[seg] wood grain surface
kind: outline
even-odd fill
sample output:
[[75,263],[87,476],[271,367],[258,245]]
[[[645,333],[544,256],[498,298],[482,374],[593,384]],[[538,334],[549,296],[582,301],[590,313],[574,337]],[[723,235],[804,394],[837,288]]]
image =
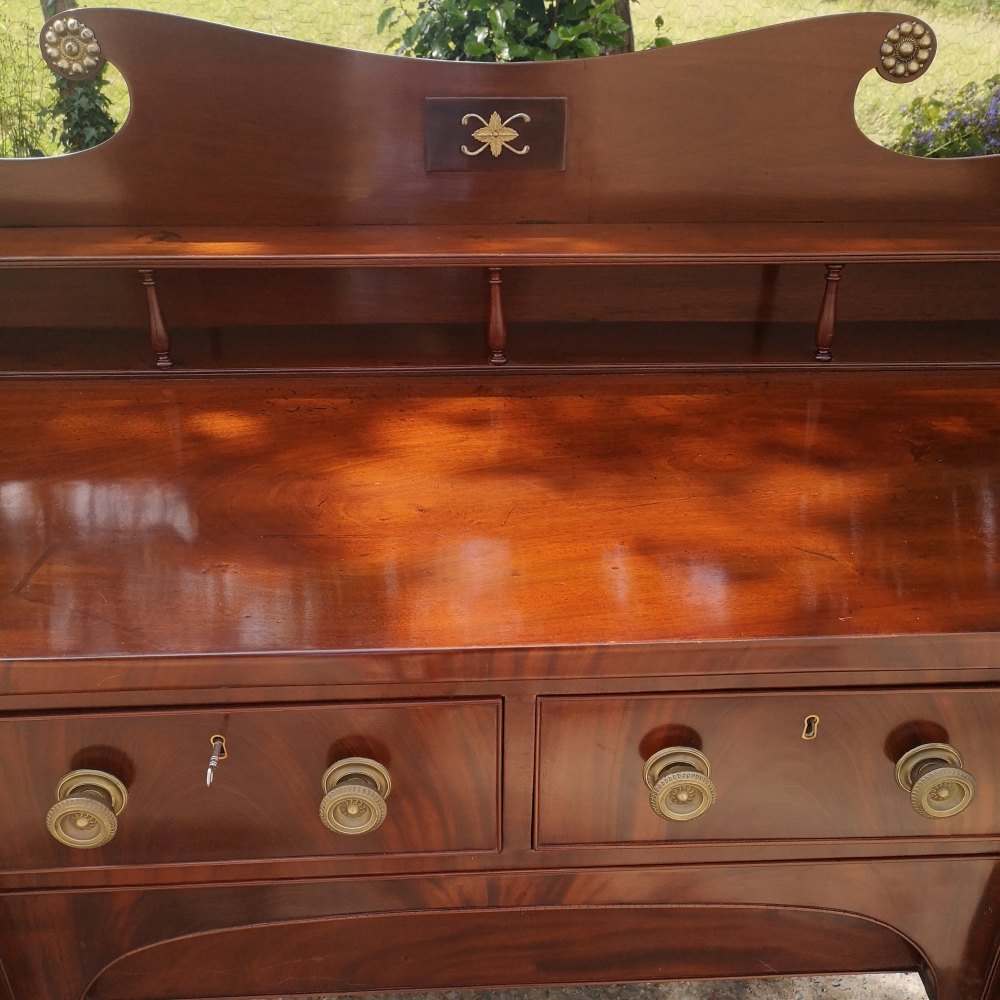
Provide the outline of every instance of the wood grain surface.
[[881,222],[715,223],[547,225],[441,225],[229,227],[161,230],[104,227],[48,228],[11,228],[0,230],[0,267],[272,267],[415,267],[555,265],[755,264],[988,261],[1000,260],[1000,223],[938,222],[901,234],[887,231]]
[[[629,845],[717,839],[745,840],[842,839],[996,834],[1000,829],[1000,772],[995,759],[995,721],[1000,711],[1000,695],[994,690],[761,694],[725,696],[618,698],[612,697],[542,698],[539,711],[538,762],[535,809],[538,847],[577,844]],[[904,752],[922,743],[952,741],[979,782],[978,795],[963,813],[944,821],[919,817],[894,779],[894,765]],[[666,822],[653,813],[643,775],[643,762],[659,749],[676,745],[695,746],[708,756],[718,799],[706,814],[690,822]],[[811,714],[820,717],[815,739],[803,741],[804,720]]]
[[922,969],[925,960],[911,944],[886,926],[843,914],[778,907],[675,906],[671,907],[504,909],[381,915],[288,922],[192,936],[126,955],[103,971],[87,990],[87,1000],[171,1000],[178,997],[303,993],[308,994],[506,986],[751,976],[759,974],[812,974],[849,969],[853,972]]
[[[0,869],[24,869],[163,864],[267,858],[497,851],[499,847],[499,761],[501,726],[499,701],[452,701],[189,712],[106,714],[0,719],[0,737],[4,766],[0,771],[0,795],[9,803],[0,820]],[[128,787],[129,801],[119,819],[118,832],[107,846],[93,850],[74,850],[57,843],[45,829],[45,814],[55,801],[54,788],[65,773],[85,766],[115,773]],[[360,836],[337,835],[324,828],[319,816],[322,775],[333,762],[353,756],[374,758],[388,768],[393,781],[386,820],[379,829]],[[211,789],[206,787],[205,774],[214,733],[225,735],[228,758],[220,763]]]
[[[881,222],[883,246],[915,239],[933,222],[1000,222],[1000,162],[990,157],[935,161],[893,154],[862,135],[854,119],[858,82],[879,64],[879,46],[903,14],[878,12],[813,18],[666,48],[605,58],[505,65],[406,59],[339,49],[152,12],[90,8],[81,18],[94,30],[106,57],[122,72],[130,90],[130,116],[113,140],[77,156],[0,162],[0,226],[323,226],[448,224],[484,227],[522,223]],[[527,97],[567,98],[566,171],[428,172],[424,169],[425,97]],[[913,91],[903,85],[895,92],[903,103]],[[317,86],[336,98],[316,102]],[[897,225],[916,211],[919,225]]]
[[0,572],[5,581],[0,603],[6,657],[508,646],[1000,630],[995,520],[1000,414],[995,374],[957,375],[908,374],[582,378],[451,379],[76,381],[7,383],[0,409],[7,434],[2,450]]
[[[755,956],[775,967],[858,969],[881,956],[882,968],[913,967],[919,954],[929,989],[939,1000],[979,998],[993,958],[991,914],[998,901],[996,858],[949,859],[876,859],[818,863],[596,868],[591,870],[262,881],[252,884],[7,893],[0,895],[0,949],[18,999],[79,1000],[91,982],[110,996],[128,996],[125,973],[133,971],[151,996],[197,997],[196,983],[222,996],[261,995],[259,987],[248,993],[253,971],[271,986],[286,955],[288,974],[306,991],[347,990],[367,984],[447,984],[474,979],[476,958],[481,956],[480,976],[499,982],[579,983],[711,973],[710,964],[749,969]],[[427,945],[423,923],[439,931]],[[156,976],[173,991],[156,992]],[[683,925],[704,933],[685,938]],[[690,949],[673,948],[671,941],[690,943]],[[34,948],[17,947],[30,935]],[[759,964],[758,975],[775,974]],[[473,937],[462,929],[484,929]]]

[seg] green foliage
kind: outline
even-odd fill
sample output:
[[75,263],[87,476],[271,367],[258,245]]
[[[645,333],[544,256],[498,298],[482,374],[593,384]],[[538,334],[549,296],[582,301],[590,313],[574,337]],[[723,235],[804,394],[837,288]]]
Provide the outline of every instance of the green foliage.
[[33,8],[34,19],[24,10],[18,11],[5,1],[0,0],[0,157],[30,157],[77,151],[93,147],[114,135],[118,125],[109,112],[109,100],[103,91],[107,84],[104,70],[93,80],[80,83],[72,83],[52,74],[44,64],[38,48],[38,35],[43,13],[38,7]]
[[109,112],[110,101],[103,91],[107,84],[104,66],[101,72],[91,80],[80,82],[71,82],[57,76],[52,86],[57,95],[54,103],[45,113],[50,119],[61,119],[61,124],[52,127],[53,136],[58,132],[58,140],[64,152],[75,152],[96,146],[111,138],[117,130],[117,123]]
[[46,155],[45,86],[45,78],[39,70],[46,72],[37,47],[37,29],[28,18],[15,12],[5,3],[0,3],[0,157],[26,157]]
[[918,97],[901,109],[904,124],[900,139],[890,147],[897,151],[911,155],[935,158],[965,157],[1000,153],[1000,74],[980,83],[969,83],[955,91],[936,90],[930,95]]
[[664,47],[672,45],[671,39],[660,34],[665,24],[664,19],[661,15],[657,15],[654,21],[654,25],[657,33],[652,42],[647,48],[655,48]]
[[500,62],[519,61],[539,61],[597,56],[605,52],[623,48],[627,43],[631,26],[615,12],[616,0],[417,0],[415,8],[391,5],[383,10],[377,24],[378,33],[397,28],[404,19],[410,23],[386,44],[401,54],[436,59]]

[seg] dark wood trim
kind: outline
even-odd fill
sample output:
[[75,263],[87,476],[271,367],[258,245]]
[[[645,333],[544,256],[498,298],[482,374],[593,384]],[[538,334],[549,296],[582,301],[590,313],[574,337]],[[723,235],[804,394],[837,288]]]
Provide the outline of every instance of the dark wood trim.
[[815,340],[816,346],[816,360],[826,362],[833,361],[831,350],[836,334],[837,310],[837,292],[844,265],[840,264],[827,264],[824,291],[816,326]]
[[[780,976],[814,975],[839,971],[852,962],[849,972],[918,971],[933,982],[936,973],[922,949],[890,924],[861,915],[817,907],[647,904],[624,907],[589,906],[485,908],[432,910],[419,914],[402,911],[257,923],[172,938],[126,952],[104,967],[88,985],[83,997],[122,997],[121,989],[140,989],[142,997],[159,997],[156,988],[169,978],[166,997],[178,996],[192,980],[199,995],[218,991],[218,956],[232,969],[231,951],[259,941],[250,950],[260,956],[281,955],[280,985],[298,982],[294,992],[400,991],[462,987],[478,989],[615,984],[634,978],[642,982],[676,978],[736,977],[759,974],[761,966]],[[264,973],[249,956],[246,963],[256,983]],[[753,945],[741,943],[751,925],[756,933]],[[557,947],[565,961],[551,961]],[[290,953],[305,942],[305,954]],[[319,963],[329,967],[317,977]],[[604,932],[590,936],[596,924]]]
[[151,348],[156,356],[156,367],[162,370],[167,370],[175,367],[170,355],[170,340],[169,331],[164,321],[158,298],[155,281],[155,271],[150,269],[139,269],[146,292],[149,316]]
[[0,267],[225,268],[420,267],[484,267],[592,265],[833,264],[899,262],[959,262],[1000,260],[1000,223],[929,223],[912,235],[886,235],[884,224],[828,223],[679,223],[635,224],[493,225],[486,236],[479,226],[443,225],[420,226],[262,227],[179,228],[166,233],[135,228],[46,228],[0,229]]
[[488,269],[490,290],[490,308],[488,334],[488,345],[490,352],[489,364],[494,367],[507,365],[508,359],[505,352],[507,341],[507,331],[504,319],[502,300],[502,288],[501,267],[492,267]]
[[119,954],[170,938],[246,925],[246,913],[261,914],[260,923],[272,923],[276,905],[282,920],[430,910],[602,906],[625,909],[661,905],[771,905],[842,912],[883,924],[910,941],[924,958],[923,974],[939,987],[945,1000],[963,1000],[979,994],[989,964],[960,969],[966,942],[920,905],[928,891],[948,903],[951,918],[965,926],[978,911],[997,860],[988,858],[890,859],[876,861],[859,859],[830,862],[794,862],[751,865],[642,866],[625,869],[594,868],[584,871],[462,873],[283,881],[265,877],[255,883],[127,888],[72,889],[62,893],[8,893],[0,897],[2,921],[31,928],[38,919],[56,926],[59,914],[84,911],[120,915],[114,939],[92,921],[80,933],[104,936],[86,954],[93,973]]
[[[177,379],[211,377],[305,377],[327,375],[388,377],[505,374],[511,376],[570,376],[699,374],[814,373],[818,367],[812,362],[761,363],[731,364],[692,363],[582,364],[562,363],[549,365],[520,363],[510,360],[501,367],[486,363],[478,365],[431,365],[356,367],[319,366],[307,368],[283,367],[235,368],[173,368],[171,377]],[[1000,370],[1000,362],[845,362],[839,361],[825,371],[851,375],[866,372],[985,372]],[[158,374],[147,370],[112,369],[106,370],[39,370],[30,371],[0,371],[0,379],[21,381],[93,379],[138,379],[155,378]]]
[[603,646],[563,645],[469,649],[294,650],[264,653],[230,651],[197,654],[41,657],[6,657],[0,661],[6,672],[4,703],[12,706],[18,699],[97,696],[102,698],[156,696],[155,692],[195,691],[200,702],[211,692],[225,704],[247,697],[240,692],[327,688],[335,698],[345,688],[390,690],[403,685],[513,682],[558,684],[586,681],[599,692],[628,685],[624,690],[706,690],[762,686],[773,689],[809,687],[878,687],[906,685],[982,683],[981,674],[1000,683],[1000,632],[875,636],[833,635],[829,636],[635,643]]

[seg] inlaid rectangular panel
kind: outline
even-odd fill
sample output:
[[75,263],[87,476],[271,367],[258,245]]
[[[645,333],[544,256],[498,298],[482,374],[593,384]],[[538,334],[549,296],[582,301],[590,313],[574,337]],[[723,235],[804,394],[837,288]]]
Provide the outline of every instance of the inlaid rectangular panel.
[[[995,721],[1000,715],[1000,692],[994,690],[777,693],[730,695],[540,698],[539,707],[536,795],[536,843],[538,847],[664,844],[695,841],[759,841],[880,839],[992,835],[1000,831],[1000,770]],[[917,744],[948,743],[962,755],[962,766],[976,780],[977,794],[962,812],[951,817],[928,819],[918,813],[895,777],[896,760]],[[706,756],[717,799],[705,813],[688,821],[667,821],[654,813],[643,772],[645,761],[658,751],[674,745],[697,748]],[[959,785],[944,786],[941,794],[959,795]]]
[[566,97],[488,98],[442,98],[424,99],[426,171],[565,170]]
[[[7,871],[85,865],[122,865],[370,854],[444,853],[498,850],[499,832],[498,782],[501,705],[496,699],[437,702],[340,704],[299,707],[228,709],[224,711],[160,711],[1,719],[0,729],[0,868]],[[129,796],[112,841],[96,849],[74,849],[57,842],[46,829],[46,814],[56,800],[56,786],[65,774],[85,767],[114,774],[126,784]],[[373,758],[392,776],[383,825],[361,836],[330,832],[320,820],[321,780],[329,765],[347,757]],[[224,734],[228,757],[219,763],[211,789],[205,783],[214,734]]]

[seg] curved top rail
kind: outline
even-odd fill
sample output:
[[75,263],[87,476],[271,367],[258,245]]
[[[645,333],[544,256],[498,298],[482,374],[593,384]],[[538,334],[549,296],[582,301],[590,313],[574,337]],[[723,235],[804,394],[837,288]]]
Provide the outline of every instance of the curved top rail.
[[[46,160],[0,161],[0,226],[353,225],[424,224],[880,221],[913,229],[914,221],[1000,221],[1000,156],[945,162],[899,156],[869,141],[856,126],[853,107],[858,82],[873,69],[900,83],[924,72],[933,54],[934,34],[923,22],[895,13],[844,14],[808,19],[641,53],[552,63],[489,64],[417,60],[328,47],[170,15],[127,9],[92,8],[61,14],[61,35],[52,20],[42,32],[46,58],[76,71],[64,52],[69,18],[91,30],[100,55],[120,68],[129,86],[132,112],[117,136],[91,151]],[[564,97],[565,145],[537,169],[516,138],[494,164],[488,140],[491,101],[502,99],[501,117],[515,130],[527,128],[515,112],[519,99]],[[474,117],[464,141],[488,147],[476,170],[427,170],[426,98],[465,98]],[[470,138],[474,126],[487,140]]]

